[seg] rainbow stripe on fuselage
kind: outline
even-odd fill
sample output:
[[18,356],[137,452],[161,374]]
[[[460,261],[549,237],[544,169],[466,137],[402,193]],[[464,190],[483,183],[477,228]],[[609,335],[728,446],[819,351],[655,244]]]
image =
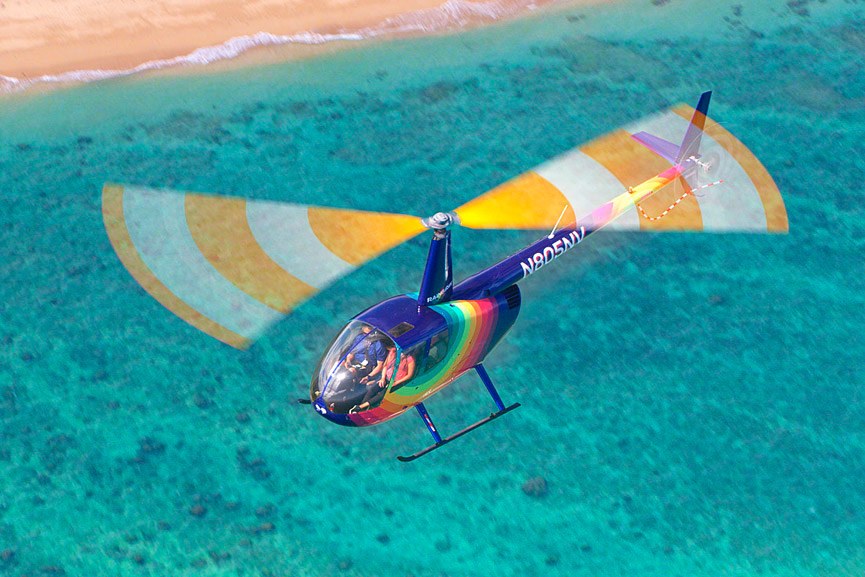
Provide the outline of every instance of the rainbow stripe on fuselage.
[[[349,415],[325,414],[329,419],[344,425],[363,426],[376,424],[392,418],[413,407],[446,386],[481,362],[511,327],[515,321],[519,310],[519,293],[516,287],[509,292],[482,299],[453,301],[425,308],[426,322],[426,330],[420,330],[417,336],[411,336],[411,331],[395,339],[402,353],[437,336],[441,338],[447,330],[448,340],[447,352],[437,364],[422,372],[426,358],[419,359],[415,377],[401,387],[387,392],[379,406],[369,410]],[[377,310],[390,304],[404,304],[401,299],[410,299],[416,305],[416,295],[406,295],[385,302],[357,316],[358,320],[371,323],[377,321],[376,326],[386,331],[379,319],[384,311]],[[434,326],[430,327],[430,313],[434,313]],[[413,319],[403,319],[409,323]]]

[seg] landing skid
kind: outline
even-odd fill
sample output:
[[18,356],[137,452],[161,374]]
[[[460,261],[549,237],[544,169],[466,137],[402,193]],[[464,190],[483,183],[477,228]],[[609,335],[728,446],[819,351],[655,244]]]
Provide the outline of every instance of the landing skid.
[[423,403],[419,403],[416,408],[436,443],[410,456],[397,456],[398,460],[402,462],[409,462],[421,457],[458,438],[521,406],[519,402],[505,407],[501,399],[484,367],[480,364],[474,367],[487,389],[497,407],[498,411],[479,421],[443,439],[438,432]]
[[443,438],[439,441],[412,455],[408,456],[398,456],[397,459],[402,462],[409,462],[423,456],[444,445],[501,416],[508,412],[521,406],[521,403],[515,403],[499,411],[491,414],[487,417],[447,437]]

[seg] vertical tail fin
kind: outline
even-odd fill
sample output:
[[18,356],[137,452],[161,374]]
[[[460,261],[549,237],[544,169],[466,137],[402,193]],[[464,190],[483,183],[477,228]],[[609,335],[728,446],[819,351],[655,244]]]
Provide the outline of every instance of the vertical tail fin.
[[702,94],[680,148],[676,160],[676,164],[681,164],[682,162],[699,153],[701,138],[704,128],[710,100],[712,92],[708,91]]
[[707,91],[702,94],[680,147],[664,139],[645,132],[635,133],[632,137],[653,152],[674,165],[679,165],[686,161],[690,158],[699,154],[701,141],[712,91]]

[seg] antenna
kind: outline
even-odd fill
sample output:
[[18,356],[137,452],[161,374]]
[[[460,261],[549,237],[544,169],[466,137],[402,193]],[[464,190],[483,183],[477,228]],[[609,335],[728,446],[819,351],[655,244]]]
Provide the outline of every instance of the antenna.
[[568,207],[567,203],[563,208],[561,213],[553,227],[547,238],[552,240],[558,227]]

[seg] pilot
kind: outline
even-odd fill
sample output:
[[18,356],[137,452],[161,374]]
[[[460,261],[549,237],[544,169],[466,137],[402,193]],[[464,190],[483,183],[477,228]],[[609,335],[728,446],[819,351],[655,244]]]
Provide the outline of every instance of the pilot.
[[[394,374],[396,354],[396,349],[392,344],[387,345],[388,353],[383,368],[381,377],[377,380],[368,379],[368,389],[361,403],[348,412],[352,413],[368,409],[373,403],[377,404],[383,396],[388,381],[392,378]],[[404,354],[400,360],[399,365],[396,369],[396,378],[393,384],[392,389],[408,381],[414,376],[416,364],[413,356],[409,354]]]
[[343,364],[345,368],[349,369],[356,377],[360,377],[360,382],[364,384],[379,377],[387,354],[381,334],[376,332],[369,326],[363,326],[360,333],[356,336],[350,347]]

